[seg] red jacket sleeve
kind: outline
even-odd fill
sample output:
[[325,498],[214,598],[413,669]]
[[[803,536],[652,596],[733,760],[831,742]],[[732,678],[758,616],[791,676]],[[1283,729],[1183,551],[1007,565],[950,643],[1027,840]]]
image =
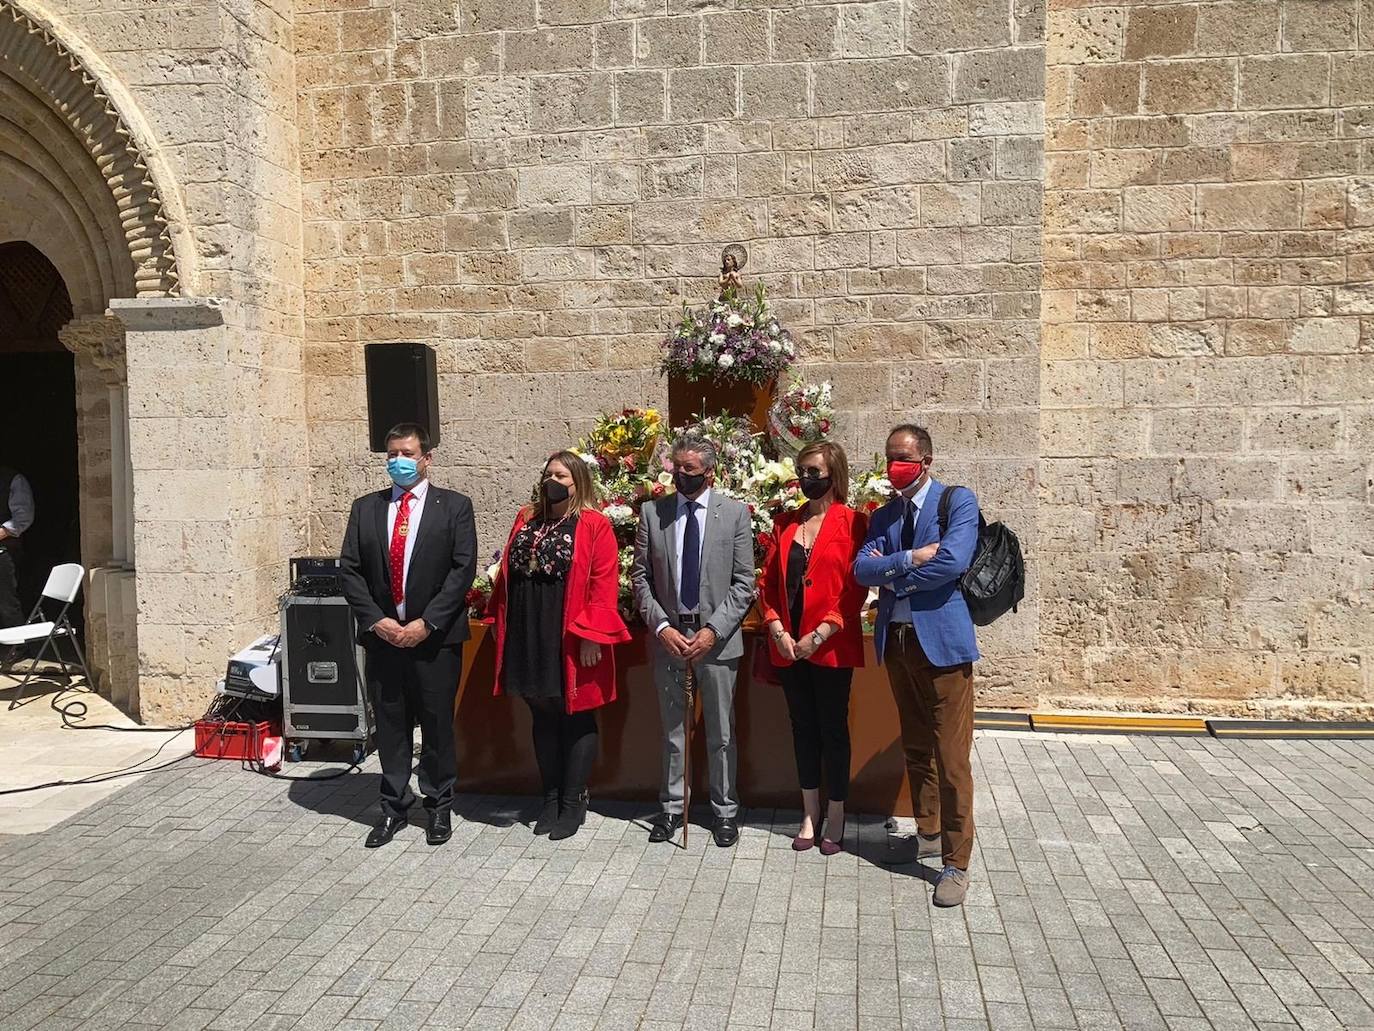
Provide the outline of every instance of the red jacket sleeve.
[[631,636],[619,611],[619,551],[609,523],[603,517],[596,519],[586,518],[583,523],[590,531],[590,565],[585,606],[570,621],[568,630],[577,637],[600,644],[610,645],[630,640]]
[[868,588],[860,584],[853,574],[852,570],[853,562],[861,549],[867,533],[867,515],[856,511],[852,519],[849,538],[846,542],[848,549],[845,582],[845,586],[839,597],[837,610],[826,614],[823,621],[834,623],[839,630],[846,626],[846,614],[855,619],[862,614],[862,607],[868,593]]
[[498,640],[503,634],[507,596],[506,587],[510,547],[515,537],[526,521],[522,509],[517,515],[508,537],[507,544],[501,555],[499,568],[494,580],[490,605],[490,613],[498,627]]
[[759,579],[758,594],[761,604],[761,616],[765,625],[776,619],[785,623],[782,616],[782,575],[780,558],[781,554],[780,542],[782,531],[782,516],[777,516],[774,520]]

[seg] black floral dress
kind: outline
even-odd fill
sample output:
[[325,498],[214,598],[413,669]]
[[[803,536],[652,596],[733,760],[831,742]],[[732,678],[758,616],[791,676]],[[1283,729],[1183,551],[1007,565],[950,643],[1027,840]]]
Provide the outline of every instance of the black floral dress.
[[522,526],[511,543],[508,556],[507,623],[502,664],[502,688],[508,694],[537,699],[562,698],[564,693],[563,630],[566,585],[573,559],[577,517],[571,516],[555,527],[537,520]]

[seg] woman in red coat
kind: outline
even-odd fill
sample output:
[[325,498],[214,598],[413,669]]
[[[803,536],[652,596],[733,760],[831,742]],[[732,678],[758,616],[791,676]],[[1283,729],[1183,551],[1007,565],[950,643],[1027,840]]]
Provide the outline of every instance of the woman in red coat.
[[553,455],[544,466],[538,499],[518,513],[493,590],[492,605],[497,653],[494,693],[520,696],[532,711],[534,748],[543,786],[543,805],[533,830],[557,840],[575,835],[585,819],[588,802],[587,783],[599,748],[595,709],[617,697],[613,645],[630,639],[618,609],[619,551],[611,524],[595,507],[594,483],[584,460],[564,450]]
[[803,508],[777,516],[760,584],[763,615],[771,640],[771,658],[779,669],[788,705],[805,816],[792,846],[798,852],[813,847],[821,827],[819,792],[823,767],[829,803],[820,851],[827,856],[841,851],[850,771],[848,704],[854,668],[864,664],[861,610],[867,591],[852,577],[852,564],[865,538],[868,518],[845,505],[849,487],[848,463],[842,447],[824,441],[807,447],[795,459],[801,488],[808,501]]

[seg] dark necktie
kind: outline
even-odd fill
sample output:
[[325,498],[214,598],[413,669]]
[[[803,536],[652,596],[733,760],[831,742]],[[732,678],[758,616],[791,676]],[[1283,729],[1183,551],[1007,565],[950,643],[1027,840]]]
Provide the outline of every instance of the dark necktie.
[[906,499],[901,532],[901,542],[903,551],[910,551],[914,549],[915,535],[914,525],[916,505],[911,501]]
[[680,611],[686,613],[695,612],[699,606],[701,540],[700,529],[695,513],[700,507],[697,503],[689,501],[685,506],[686,522],[684,529],[681,562]]

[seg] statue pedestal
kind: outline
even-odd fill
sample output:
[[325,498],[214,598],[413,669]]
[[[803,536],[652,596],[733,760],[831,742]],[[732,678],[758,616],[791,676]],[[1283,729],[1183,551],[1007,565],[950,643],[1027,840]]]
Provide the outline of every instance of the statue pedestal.
[[670,425],[676,428],[698,421],[702,418],[725,414],[749,420],[757,434],[767,431],[767,412],[773,401],[775,380],[759,386],[739,380],[705,380],[690,381],[683,377],[669,375],[668,387]]

